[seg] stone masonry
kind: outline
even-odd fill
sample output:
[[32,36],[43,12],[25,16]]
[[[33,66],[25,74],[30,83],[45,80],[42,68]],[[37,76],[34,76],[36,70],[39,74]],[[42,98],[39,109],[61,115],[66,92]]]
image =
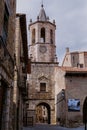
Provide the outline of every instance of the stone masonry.
[[[54,106],[55,100],[55,90],[54,86],[55,84],[54,80],[55,82],[54,77],[54,69],[56,65],[57,64],[43,63],[45,64],[41,63],[42,64],[38,63],[32,63],[31,66],[31,74],[29,78],[30,81],[29,86],[29,110],[31,110],[35,111],[37,105],[42,102],[45,103],[49,104],[51,113],[51,117],[50,121],[51,119],[50,123],[53,124],[55,123],[55,104]],[[46,92],[40,92],[40,83],[46,83]],[[31,115],[34,116],[34,122],[35,120],[35,115]]]
[[55,90],[54,69],[57,64],[58,66],[56,54],[55,37],[55,28],[56,30],[55,20],[53,23],[49,21],[48,17],[46,16],[45,11],[43,7],[43,5],[41,5],[41,9],[39,14],[37,17],[37,21],[33,23],[31,19],[30,22],[29,28],[30,34],[30,38],[29,51],[29,55],[31,59],[31,73],[29,76],[29,88],[29,105],[28,112],[29,112],[28,116],[33,116],[34,122],[34,123],[38,122],[36,120],[36,109],[37,107],[42,105],[42,106],[47,108],[47,112],[48,116],[47,123],[51,124],[55,124],[56,120],[55,113]]

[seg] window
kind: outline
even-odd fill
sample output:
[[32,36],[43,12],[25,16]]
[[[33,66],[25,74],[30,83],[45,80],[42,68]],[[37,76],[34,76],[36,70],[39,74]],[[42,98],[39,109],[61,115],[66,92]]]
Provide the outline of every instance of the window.
[[33,29],[32,32],[32,43],[35,43],[35,29]]
[[9,18],[9,14],[6,4],[5,5],[4,17],[3,30],[3,39],[4,43],[6,43],[8,32],[8,24]]
[[75,64],[75,57],[73,55],[72,60],[73,60],[73,64]]
[[42,92],[46,92],[46,83],[40,83],[40,91]]
[[45,28],[41,28],[41,42],[45,42]]
[[81,64],[77,63],[77,67],[83,68],[83,64]]
[[83,68],[83,64],[80,64],[80,68]]
[[52,45],[53,43],[53,32],[54,31],[50,30],[50,41]]

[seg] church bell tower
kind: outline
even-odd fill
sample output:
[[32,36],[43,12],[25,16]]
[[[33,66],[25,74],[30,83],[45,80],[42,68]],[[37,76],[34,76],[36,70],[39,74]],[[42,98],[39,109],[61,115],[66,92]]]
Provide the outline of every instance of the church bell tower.
[[[33,117],[34,124],[35,123],[42,123],[55,124],[56,120],[55,113],[55,76],[55,67],[59,65],[58,64],[56,54],[55,35],[55,28],[56,30],[55,20],[52,22],[50,22],[49,17],[47,17],[42,3],[41,8],[39,14],[37,17],[37,20],[34,22],[33,23],[31,19],[30,22],[29,29],[30,35],[29,54],[29,56],[31,60],[31,74],[29,75],[28,84],[29,85],[28,88],[29,105],[27,117]],[[45,112],[45,116],[44,114]]]
[[36,22],[32,22],[32,20],[30,20],[29,31],[30,29],[30,37],[29,56],[32,57],[32,61],[35,62],[55,62],[57,60],[56,53],[55,38],[55,28],[56,30],[55,20],[52,21],[54,22],[50,22],[49,19],[49,17],[47,17],[44,9],[43,4],[41,5],[41,9],[38,16],[37,15],[37,20]]

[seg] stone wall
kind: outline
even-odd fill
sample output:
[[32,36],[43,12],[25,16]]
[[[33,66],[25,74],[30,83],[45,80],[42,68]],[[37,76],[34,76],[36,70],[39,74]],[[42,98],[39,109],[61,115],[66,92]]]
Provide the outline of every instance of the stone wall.
[[[80,101],[80,111],[76,111],[72,112],[67,111],[67,121],[66,125],[71,125],[71,127],[75,125],[79,126],[80,125],[83,123],[83,104],[85,99],[87,95],[87,77],[80,76],[78,77],[74,76],[76,77],[67,77],[66,80],[66,91],[65,89],[66,93],[66,106],[67,104],[67,100],[70,99],[79,99]],[[72,122],[71,124],[69,123]],[[68,111],[68,108],[67,109]]]
[[[2,99],[3,99],[2,104],[2,116],[0,121],[1,125],[0,126],[2,130],[12,130],[13,125],[12,121],[13,107],[12,97],[13,91],[13,83],[14,67],[14,47],[15,31],[15,23],[16,7],[16,1],[14,0],[13,1],[9,0],[1,0],[0,3],[0,86],[3,90],[4,91],[4,95],[1,96],[3,96]],[[6,13],[7,14],[9,15],[6,17]],[[6,18],[9,20],[6,21]]]
[[[49,22],[38,22],[37,20],[37,22],[30,24],[29,28],[30,30],[30,41],[29,54],[30,58],[32,54],[32,61],[37,62],[54,62],[56,57],[56,53],[55,38],[55,31],[56,27],[55,24],[53,24]],[[45,36],[45,41],[41,41],[41,28],[44,28],[45,29],[45,33],[44,36],[45,34],[44,38]],[[32,33],[35,28],[35,40],[34,38],[35,42],[33,44],[32,40],[33,42],[33,36],[32,36],[33,34]],[[51,36],[50,32],[52,29],[52,36]]]
[[[78,75],[74,70],[73,74],[71,70],[72,75],[66,76],[67,72],[67,71],[62,68],[57,67],[56,69],[55,76],[55,88],[56,86],[55,90],[56,94],[55,92],[55,101],[56,107],[55,105],[56,112],[56,116],[57,122],[64,126],[71,127],[75,127],[79,126],[83,124],[83,107],[84,101],[87,95],[87,77],[84,73],[86,72],[83,72],[83,74],[80,72]],[[73,100],[74,98],[76,102],[78,100],[80,101],[79,104],[80,109],[76,110],[78,109],[70,110],[68,105],[69,101],[69,100]],[[64,98],[62,95],[62,91],[64,88]],[[67,69],[69,72],[68,68]]]
[[1,0],[0,5],[0,18],[1,16],[0,21],[0,36],[2,32],[3,21],[4,17],[4,0]]
[[[56,64],[44,63],[45,64],[41,63],[42,64],[38,63],[32,63],[31,66],[31,75],[29,77],[29,93],[28,91],[29,99],[29,110],[31,110],[35,111],[35,110],[38,105],[38,104],[43,103],[45,103],[49,105],[50,106],[51,120],[51,124],[54,124],[55,122],[55,104],[54,106],[55,102],[55,84],[54,73],[54,69]],[[45,92],[41,92],[40,89],[40,83],[46,83],[46,90]],[[33,115],[34,117],[36,116],[34,115]]]

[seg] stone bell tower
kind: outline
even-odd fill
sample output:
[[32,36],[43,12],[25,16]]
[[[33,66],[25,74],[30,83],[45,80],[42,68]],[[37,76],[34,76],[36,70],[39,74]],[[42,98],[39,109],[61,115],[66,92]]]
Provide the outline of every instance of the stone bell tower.
[[[29,88],[28,86],[29,93],[28,91],[29,96],[29,100],[28,117],[33,117],[34,124],[35,123],[40,123],[38,122],[44,123],[53,124],[56,122],[55,111],[55,83],[54,74],[55,66],[59,66],[58,65],[56,54],[55,35],[55,28],[56,30],[55,20],[52,22],[49,21],[49,17],[47,17],[42,3],[41,8],[39,14],[37,17],[37,20],[34,22],[33,23],[31,19],[30,22],[29,29],[30,35],[29,52],[29,56],[31,59],[31,73],[29,76]],[[45,116],[44,114],[45,112]]]
[[39,15],[37,16],[37,20],[36,22],[32,22],[32,20],[30,20],[29,31],[30,29],[30,48],[29,53],[31,58],[32,56],[32,61],[35,62],[55,62],[57,57],[56,58],[56,53],[55,38],[55,30],[56,28],[55,21],[54,19],[52,24],[49,20],[49,17],[47,17],[45,11],[43,7],[43,5],[41,5],[41,9]]

